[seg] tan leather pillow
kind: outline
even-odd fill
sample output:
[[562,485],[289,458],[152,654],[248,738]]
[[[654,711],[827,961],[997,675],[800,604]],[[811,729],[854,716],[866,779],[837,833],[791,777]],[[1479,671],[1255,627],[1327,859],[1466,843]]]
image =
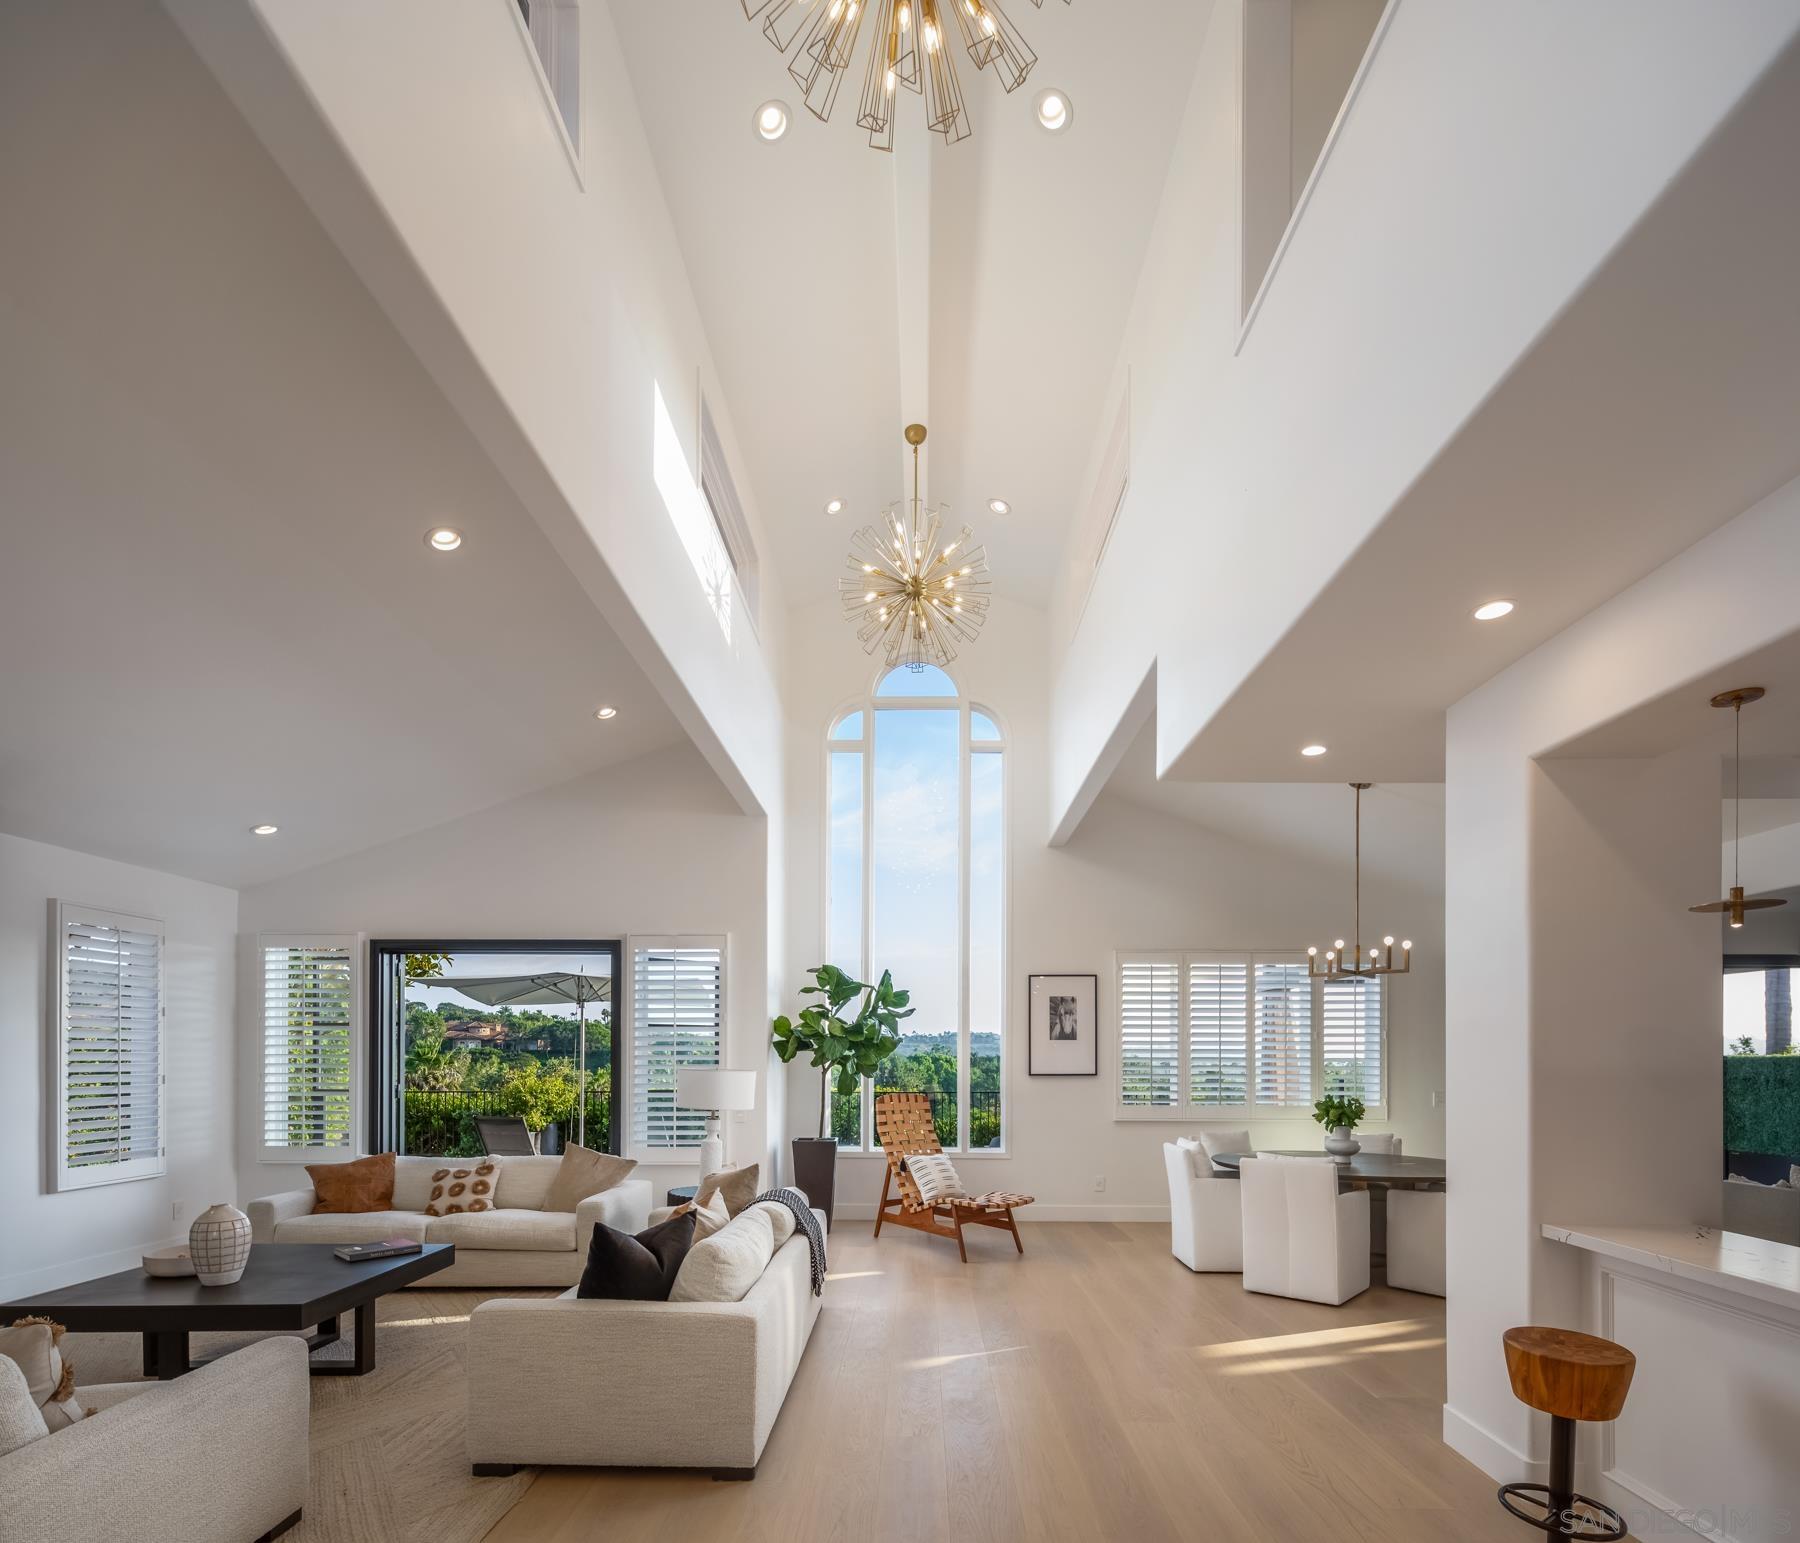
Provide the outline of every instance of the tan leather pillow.
[[704,1205],[714,1193],[721,1194],[732,1219],[749,1206],[759,1191],[758,1180],[760,1164],[752,1164],[747,1167],[728,1169],[704,1176],[697,1190],[695,1198],[697,1204]]
[[392,1152],[377,1154],[349,1162],[306,1166],[315,1191],[314,1214],[378,1212],[392,1209],[396,1157]]
[[691,1211],[696,1215],[696,1225],[694,1237],[696,1242],[721,1230],[730,1223],[731,1217],[723,1195],[715,1190],[704,1205],[692,1200],[672,1210],[668,1215],[675,1216]]
[[580,1201],[608,1190],[625,1180],[636,1169],[636,1161],[570,1144],[564,1148],[562,1159],[542,1206],[545,1212],[575,1212]]

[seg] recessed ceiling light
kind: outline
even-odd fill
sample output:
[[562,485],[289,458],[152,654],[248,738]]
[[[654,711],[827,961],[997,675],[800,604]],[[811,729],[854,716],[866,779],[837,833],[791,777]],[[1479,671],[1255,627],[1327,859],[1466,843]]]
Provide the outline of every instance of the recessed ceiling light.
[[1072,105],[1065,93],[1055,89],[1046,89],[1038,94],[1035,101],[1036,119],[1045,130],[1055,133],[1063,131],[1072,120],[1073,112]]
[[1489,621],[1501,618],[1511,613],[1515,608],[1514,602],[1502,599],[1488,602],[1477,608],[1473,614],[1474,618],[1481,621]]
[[276,833],[278,829],[277,825],[266,823],[251,826],[251,833],[258,836],[268,836]]
[[610,705],[604,705],[596,709],[594,716],[599,720],[606,721],[616,717],[618,709]]
[[841,512],[844,507],[843,500],[834,498],[825,504],[825,512],[829,515],[835,515]]
[[462,536],[457,530],[447,527],[438,527],[428,532],[425,538],[427,544],[433,549],[440,552],[448,552],[456,550],[462,543]]
[[1327,746],[1315,743],[1302,747],[1301,754],[1307,757],[1318,757],[1327,753]]
[[1010,513],[1011,507],[1007,501],[1002,499],[991,499],[988,504],[990,512],[997,516],[1005,516]]
[[785,104],[778,100],[771,100],[758,107],[753,120],[755,130],[759,137],[768,142],[779,140],[785,133],[789,125],[789,111]]

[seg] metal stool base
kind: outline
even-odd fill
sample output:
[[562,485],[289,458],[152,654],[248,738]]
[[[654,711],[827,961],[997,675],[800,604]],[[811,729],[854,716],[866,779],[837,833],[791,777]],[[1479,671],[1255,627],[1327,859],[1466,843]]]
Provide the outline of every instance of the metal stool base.
[[[1617,1511],[1601,1502],[1580,1494],[1570,1494],[1566,1505],[1553,1508],[1552,1489],[1546,1484],[1512,1483],[1500,1487],[1497,1493],[1501,1504],[1510,1514],[1553,1536],[1596,1543],[1612,1543],[1625,1537],[1628,1527]],[[1577,1506],[1597,1514],[1591,1520],[1574,1515]],[[1534,1506],[1538,1514],[1527,1513],[1515,1500]]]

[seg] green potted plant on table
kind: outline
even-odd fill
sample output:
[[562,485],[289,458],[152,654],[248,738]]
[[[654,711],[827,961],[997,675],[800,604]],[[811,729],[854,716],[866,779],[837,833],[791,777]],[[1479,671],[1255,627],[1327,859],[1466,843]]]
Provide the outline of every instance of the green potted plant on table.
[[772,1022],[773,1047],[784,1065],[806,1052],[821,1073],[819,1136],[793,1139],[796,1186],[826,1215],[828,1227],[833,1209],[837,1145],[829,1126],[831,1089],[849,1097],[899,1045],[898,1023],[912,1014],[908,992],[894,988],[890,972],[884,972],[876,985],[860,982],[835,966],[823,965],[812,970],[813,984],[801,989],[800,995],[821,997],[823,1001],[806,1005],[794,1019],[779,1015]]
[[1360,1143],[1354,1139],[1353,1131],[1364,1118],[1366,1111],[1363,1101],[1357,1097],[1332,1094],[1318,1100],[1314,1105],[1313,1119],[1329,1132],[1324,1144],[1325,1150],[1338,1160],[1346,1162],[1360,1151]]

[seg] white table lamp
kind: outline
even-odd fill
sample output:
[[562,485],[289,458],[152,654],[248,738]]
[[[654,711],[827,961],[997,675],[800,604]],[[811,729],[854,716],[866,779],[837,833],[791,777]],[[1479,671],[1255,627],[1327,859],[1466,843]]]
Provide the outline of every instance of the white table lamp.
[[716,1067],[684,1067],[677,1070],[676,1102],[678,1107],[705,1110],[709,1115],[707,1133],[700,1147],[700,1178],[719,1171],[724,1162],[724,1145],[721,1138],[719,1116],[721,1112],[750,1110],[755,1107],[756,1077],[754,1072]]

